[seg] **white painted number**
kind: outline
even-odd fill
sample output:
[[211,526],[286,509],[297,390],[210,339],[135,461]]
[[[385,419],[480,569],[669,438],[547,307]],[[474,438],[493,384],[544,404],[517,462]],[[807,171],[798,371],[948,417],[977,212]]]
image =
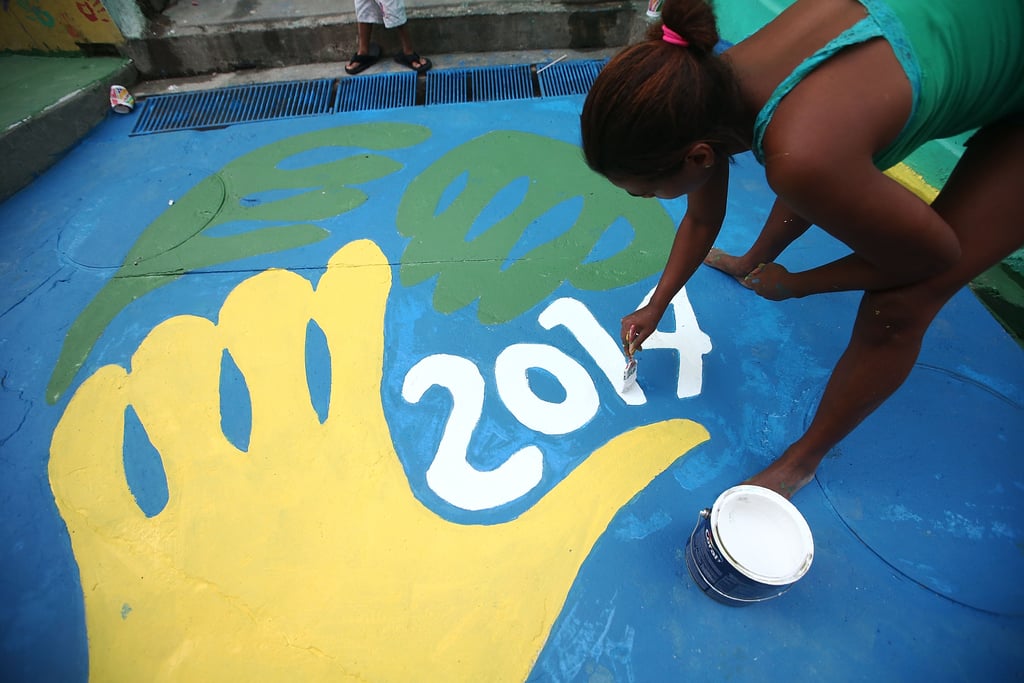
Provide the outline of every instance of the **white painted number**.
[[[427,484],[437,495],[456,507],[476,511],[497,507],[524,496],[540,482],[543,472],[543,453],[535,444],[520,448],[495,470],[480,471],[468,463],[468,448],[484,408],[485,382],[475,364],[462,357],[438,353],[420,360],[406,375],[402,395],[407,402],[417,403],[432,386],[441,386],[449,390],[454,404],[435,456],[426,474]],[[524,426],[545,435],[564,435],[584,427],[596,414],[601,404],[597,388],[583,365],[551,345],[518,343],[508,346],[495,360],[495,379],[499,396],[512,415]],[[621,386],[624,361],[618,339],[607,333],[583,303],[571,298],[560,298],[546,307],[537,320],[547,330],[563,325],[591,358],[622,401],[631,406],[646,404],[646,396],[638,384],[624,393]],[[655,332],[644,342],[644,350],[671,349],[679,353],[677,396],[683,398],[699,395],[702,385],[702,357],[712,349],[710,339],[699,327],[684,288],[671,303],[676,330]],[[529,381],[530,368],[546,371],[558,381],[566,395],[559,403],[537,397]],[[649,302],[651,291],[641,305]]]

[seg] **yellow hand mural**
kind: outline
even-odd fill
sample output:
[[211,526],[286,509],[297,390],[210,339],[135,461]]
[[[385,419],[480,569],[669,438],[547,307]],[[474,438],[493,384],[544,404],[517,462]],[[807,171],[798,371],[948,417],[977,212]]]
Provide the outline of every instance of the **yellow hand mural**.
[[[218,322],[178,315],[154,328],[133,356],[130,373],[117,366],[103,366],[78,389],[54,433],[48,473],[79,566],[85,603],[92,680],[102,681],[524,681],[541,649],[583,560],[618,508],[684,453],[708,437],[703,427],[687,420],[668,421],[624,433],[596,451],[540,502],[513,521],[492,526],[463,526],[442,519],[415,500],[393,447],[381,404],[384,313],[392,271],[376,244],[361,240],[338,251],[316,288],[297,274],[272,269],[242,282],[225,300]],[[122,453],[126,407],[132,406],[162,460],[170,498],[162,511],[148,519],[137,506],[126,483]],[[252,431],[248,452],[237,451],[220,430],[219,379],[223,349],[229,351],[246,380],[252,401]],[[332,357],[330,411],[322,424],[311,403],[305,372],[305,333],[311,318],[324,330]]]

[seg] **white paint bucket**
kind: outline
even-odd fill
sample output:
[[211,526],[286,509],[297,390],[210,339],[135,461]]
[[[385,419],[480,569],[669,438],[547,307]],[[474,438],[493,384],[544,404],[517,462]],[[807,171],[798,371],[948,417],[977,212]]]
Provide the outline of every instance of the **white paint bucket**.
[[758,486],[740,485],[727,490],[720,495],[710,510],[701,510],[697,524],[686,545],[686,563],[692,578],[700,589],[711,598],[723,603],[736,606],[759,602],[780,596],[807,572],[813,559],[813,538],[805,519],[791,502],[774,491]]

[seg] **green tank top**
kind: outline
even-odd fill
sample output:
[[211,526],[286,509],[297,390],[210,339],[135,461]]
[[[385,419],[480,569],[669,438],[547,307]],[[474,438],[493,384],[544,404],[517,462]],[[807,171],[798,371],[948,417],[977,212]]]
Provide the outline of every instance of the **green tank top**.
[[858,0],[868,10],[868,16],[842,33],[799,65],[775,90],[756,119],[752,152],[764,164],[763,136],[781,99],[808,74],[840,50],[879,37],[888,41],[911,83],[913,97],[910,117],[896,140],[874,158],[875,166],[884,170],[896,164],[925,142],[958,134],[1007,117],[1024,114],[1024,0]]

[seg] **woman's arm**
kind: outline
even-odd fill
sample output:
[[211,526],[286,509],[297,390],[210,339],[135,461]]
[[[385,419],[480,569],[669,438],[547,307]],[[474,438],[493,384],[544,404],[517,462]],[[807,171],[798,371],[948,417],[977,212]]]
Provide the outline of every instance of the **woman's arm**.
[[630,354],[630,346],[632,341],[632,350],[638,350],[646,338],[655,331],[657,325],[671,301],[689,279],[702,262],[716,239],[724,220],[728,193],[729,164],[723,157],[717,164],[712,176],[699,188],[688,195],[687,210],[677,230],[666,266],[649,303],[622,319],[621,336],[626,352]]
[[887,289],[923,280],[948,268],[959,258],[959,242],[951,227],[925,202],[874,167],[868,160],[849,157],[844,161],[803,153],[790,156],[778,166],[768,160],[768,173],[774,189],[803,215],[851,248],[854,254],[806,272],[805,281],[796,288],[798,296],[827,291]]
[[755,270],[759,271],[772,262],[795,240],[803,234],[811,226],[810,222],[797,214],[782,199],[777,199],[756,240],[746,252],[739,256],[730,255],[718,248],[712,248],[704,262],[708,266],[714,268],[734,277],[744,285],[756,290],[756,287],[750,287],[750,280],[745,276],[752,275]]
[[875,167],[872,158],[898,138],[912,110],[912,92],[906,77],[887,42],[869,41],[842,51],[810,74],[781,101],[765,133],[763,144],[767,179],[774,192],[796,212],[847,245],[859,257],[842,259],[835,267],[814,273],[812,290],[886,289],[922,280],[943,271],[960,258],[959,240],[951,228],[929,205]]

